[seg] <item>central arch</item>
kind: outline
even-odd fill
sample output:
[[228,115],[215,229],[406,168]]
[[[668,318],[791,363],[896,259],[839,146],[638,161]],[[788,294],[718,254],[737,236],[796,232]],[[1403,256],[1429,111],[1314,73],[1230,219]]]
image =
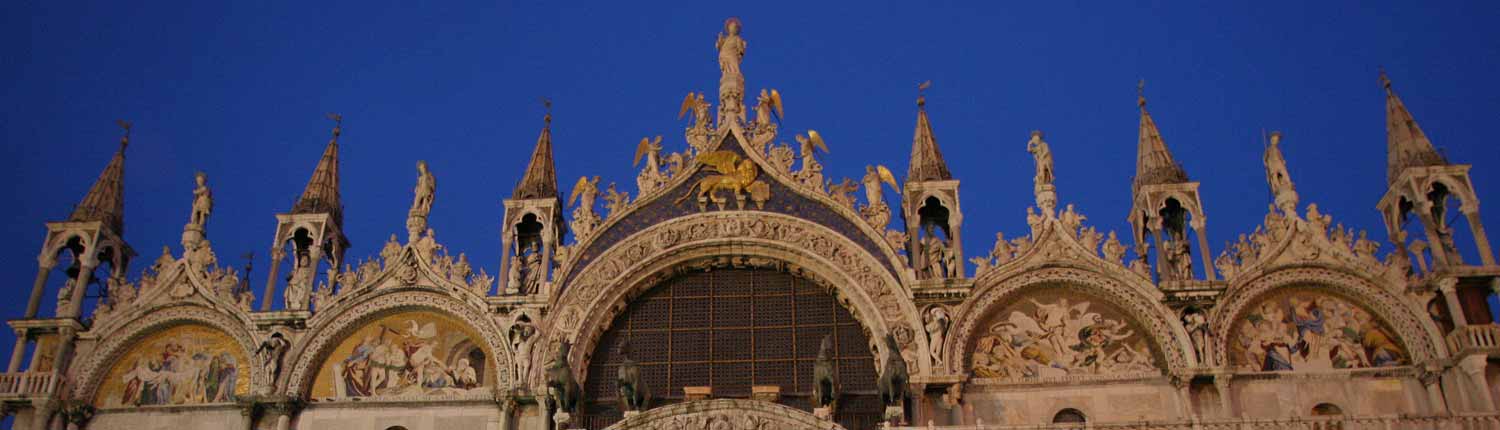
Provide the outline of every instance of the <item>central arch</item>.
[[[763,212],[727,211],[696,214],[663,222],[639,232],[612,246],[570,279],[552,306],[558,312],[546,322],[547,345],[533,351],[533,362],[538,362],[565,340],[573,343],[571,362],[576,373],[586,367],[600,337],[631,298],[693,264],[717,261],[748,265],[782,265],[789,271],[828,286],[840,303],[851,313],[872,339],[894,334],[913,374],[927,373],[926,343],[925,336],[916,335],[921,325],[919,315],[897,279],[876,259],[847,238],[823,226],[790,216]],[[531,386],[543,385],[542,372],[532,371]]]
[[583,427],[602,428],[621,418],[615,380],[624,350],[638,367],[652,408],[685,401],[684,387],[710,387],[715,398],[751,398],[754,387],[773,386],[779,389],[775,402],[807,411],[812,409],[813,369],[826,337],[841,393],[836,421],[855,429],[878,426],[883,410],[875,394],[876,369],[867,334],[824,285],[774,267],[715,267],[681,272],[630,300],[628,308],[616,318],[594,349],[585,384]]

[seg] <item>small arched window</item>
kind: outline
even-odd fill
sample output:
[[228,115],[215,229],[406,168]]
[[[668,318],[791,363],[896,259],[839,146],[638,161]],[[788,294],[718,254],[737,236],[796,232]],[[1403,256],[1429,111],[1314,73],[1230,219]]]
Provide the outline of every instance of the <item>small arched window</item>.
[[1087,421],[1086,416],[1079,410],[1071,408],[1066,408],[1057,412],[1052,420],[1052,423],[1086,423]]
[[385,429],[386,430],[408,430],[406,427],[397,425],[399,426],[392,426]]
[[1313,407],[1311,411],[1311,415],[1316,416],[1334,416],[1343,415],[1342,409],[1338,406],[1330,403],[1320,403]]

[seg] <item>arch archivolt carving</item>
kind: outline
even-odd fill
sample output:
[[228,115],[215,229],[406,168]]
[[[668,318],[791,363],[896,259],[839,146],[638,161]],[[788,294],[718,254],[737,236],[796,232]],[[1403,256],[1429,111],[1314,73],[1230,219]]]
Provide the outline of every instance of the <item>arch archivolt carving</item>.
[[1353,302],[1369,311],[1393,330],[1401,345],[1410,354],[1414,364],[1444,358],[1448,355],[1437,327],[1411,303],[1363,277],[1340,270],[1319,266],[1304,265],[1273,269],[1236,285],[1232,285],[1215,306],[1210,322],[1213,332],[1218,334],[1215,355],[1228,358],[1229,344],[1234,334],[1230,332],[1236,321],[1264,297],[1281,289],[1301,286],[1323,289]]
[[398,312],[416,310],[429,310],[445,314],[469,326],[482,337],[487,355],[493,358],[493,367],[488,373],[495,375],[493,387],[497,390],[510,387],[513,358],[505,340],[503,331],[485,310],[458,299],[422,288],[392,288],[366,298],[360,302],[338,309],[338,314],[312,326],[295,341],[283,365],[286,370],[277,382],[277,387],[285,387],[281,392],[293,396],[301,396],[308,393],[319,368],[330,352],[350,334],[378,318]]
[[[93,399],[102,383],[104,377],[119,358],[136,343],[149,336],[166,329],[183,325],[203,325],[224,333],[243,349],[246,357],[255,357],[257,340],[240,318],[215,309],[197,304],[178,303],[144,311],[140,317],[99,337],[100,341],[90,354],[77,356],[72,366],[75,371],[76,379],[80,384],[74,387],[74,398]],[[251,365],[251,387],[260,386],[270,375],[264,375],[260,366]]]
[[638,429],[643,430],[745,430],[773,429],[804,430],[842,430],[843,427],[831,421],[820,419],[813,415],[801,410],[775,403],[755,400],[727,399],[715,399],[695,402],[677,403],[651,409],[607,427],[606,430]]
[[[547,358],[564,339],[573,344],[571,361],[576,372],[586,368],[586,356],[617,314],[624,310],[627,301],[670,275],[675,268],[718,257],[732,260],[737,257],[784,262],[810,279],[831,286],[834,293],[875,339],[893,332],[902,346],[914,375],[928,368],[926,338],[920,335],[920,315],[897,279],[882,267],[879,261],[850,240],[818,224],[785,215],[761,212],[729,211],[696,214],[665,221],[626,238],[601,254],[574,278],[551,307],[555,313],[548,317],[543,330],[548,343],[533,354]],[[541,383],[541,372],[533,372],[533,384]]]
[[1192,349],[1189,337],[1173,313],[1155,298],[1141,292],[1131,283],[1085,268],[1057,265],[1053,265],[1009,272],[1009,277],[982,277],[968,303],[961,307],[943,349],[945,357],[943,361],[950,372],[963,374],[971,356],[970,345],[975,336],[982,335],[984,331],[979,325],[987,321],[992,313],[1002,310],[1009,304],[1034,291],[1050,288],[1074,289],[1106,301],[1119,308],[1147,332],[1152,344],[1163,356],[1166,370],[1181,369],[1196,366],[1197,360],[1191,353]]

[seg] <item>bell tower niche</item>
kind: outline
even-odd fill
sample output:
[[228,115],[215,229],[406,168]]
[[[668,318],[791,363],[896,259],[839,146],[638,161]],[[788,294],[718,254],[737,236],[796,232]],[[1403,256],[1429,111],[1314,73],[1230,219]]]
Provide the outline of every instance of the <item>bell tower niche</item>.
[[544,117],[544,126],[539,136],[525,174],[514,190],[511,198],[504,200],[505,211],[502,232],[502,252],[500,290],[503,295],[530,297],[541,300],[551,296],[550,272],[555,266],[554,253],[566,231],[562,215],[554,164],[550,128],[550,102],[547,102],[548,113]]
[[[923,281],[957,280],[965,278],[961,238],[962,214],[959,204],[959,181],[953,178],[940,151],[925,109],[925,96],[919,95],[917,102],[918,114],[908,174],[903,191],[903,213],[907,226],[907,252],[917,279]],[[929,84],[925,83],[918,89],[925,90]]]
[[[270,265],[261,312],[270,311],[279,281],[286,281],[282,310],[304,312],[308,310],[315,278],[320,264],[326,261],[331,269],[336,270],[342,261],[343,251],[350,245],[342,230],[342,207],[339,190],[339,174],[338,141],[341,134],[342,116],[330,113],[328,118],[335,122],[331,138],[304,191],[290,212],[276,215],[278,225],[270,252]],[[290,262],[289,273],[283,278],[278,278],[280,266],[285,260]]]
[[[1388,77],[1381,71],[1380,80],[1385,92],[1388,159],[1388,190],[1378,204],[1390,241],[1401,255],[1412,254],[1426,289],[1436,286],[1449,309],[1461,309],[1450,313],[1453,327],[1491,323],[1493,319],[1487,297],[1500,289],[1500,271],[1481,221],[1478,199],[1469,174],[1470,164],[1452,164],[1433,145],[1394,90]],[[1457,245],[1459,240],[1472,241],[1479,265],[1463,257],[1465,249]],[[1471,236],[1466,240],[1454,224],[1461,216]],[[1412,239],[1410,232],[1417,232],[1421,237]]]
[[[1190,228],[1196,240],[1204,280],[1214,280],[1215,276],[1209,255],[1206,234],[1206,220],[1198,191],[1199,183],[1190,181],[1184,169],[1173,158],[1146,107],[1146,98],[1141,94],[1138,98],[1140,113],[1137,171],[1132,186],[1132,208],[1128,218],[1131,224],[1137,255],[1145,257],[1154,243],[1156,250],[1155,272],[1158,282],[1195,280],[1193,251],[1188,234]],[[1138,88],[1143,92],[1144,82]]]
[[[124,131],[118,149],[87,193],[66,220],[46,223],[47,234],[38,257],[38,270],[23,318],[9,322],[15,332],[16,342],[6,370],[9,375],[20,372],[28,345],[34,345],[35,354],[26,372],[52,372],[52,378],[58,378],[67,367],[77,334],[84,330],[85,303],[91,286],[98,286],[96,297],[108,297],[110,288],[126,285],[125,276],[128,263],[136,254],[123,239],[124,209],[123,179],[125,151],[130,141],[130,122],[117,121]],[[50,317],[40,316],[43,299],[47,293],[50,277],[59,262],[59,256],[68,258],[62,270],[63,279],[56,293],[55,313]],[[44,398],[52,395],[60,387],[49,385],[40,392],[28,392]],[[42,348],[54,348],[49,359],[43,359]],[[97,271],[102,263],[110,266],[101,277]]]

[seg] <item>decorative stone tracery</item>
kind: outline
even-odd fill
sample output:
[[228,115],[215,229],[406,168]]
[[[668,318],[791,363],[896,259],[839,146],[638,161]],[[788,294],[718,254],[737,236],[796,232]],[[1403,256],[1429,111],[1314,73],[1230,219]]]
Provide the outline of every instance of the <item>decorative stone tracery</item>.
[[708,400],[673,404],[652,409],[624,420],[605,429],[608,430],[772,430],[843,430],[841,426],[830,421],[820,419],[806,412],[775,403],[755,400],[725,399]]

